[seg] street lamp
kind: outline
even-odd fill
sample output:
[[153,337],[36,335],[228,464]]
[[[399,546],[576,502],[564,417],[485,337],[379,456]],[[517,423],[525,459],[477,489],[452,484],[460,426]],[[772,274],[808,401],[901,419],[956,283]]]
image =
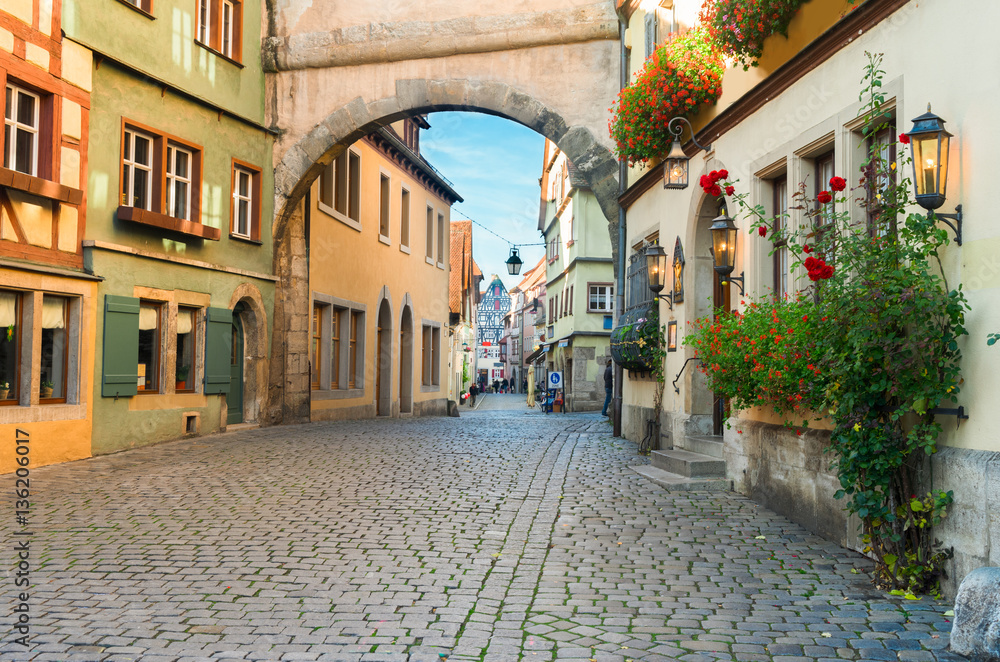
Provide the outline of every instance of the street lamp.
[[673,304],[673,292],[667,295],[660,294],[665,285],[665,275],[667,268],[667,254],[663,247],[654,243],[646,247],[645,252],[649,288],[656,296],[656,298],[667,302],[670,309],[672,310]]
[[911,154],[914,175],[915,195],[918,204],[928,210],[930,218],[941,218],[956,234],[956,244],[962,245],[962,205],[957,205],[955,214],[937,214],[933,212],[945,202],[946,194],[949,148],[951,135],[944,127],[944,120],[932,112],[928,103],[927,113],[913,119],[913,127],[906,135],[910,138]]
[[683,124],[687,125],[691,135],[691,140],[695,146],[707,152],[711,150],[711,145],[704,146],[699,144],[694,137],[694,131],[689,121],[681,116],[671,119],[668,125],[668,131],[674,135],[674,140],[670,151],[664,161],[664,188],[683,189],[689,185],[689,158],[684,151],[680,141],[683,130]]
[[744,292],[744,275],[742,271],[740,277],[731,277],[730,274],[734,271],[736,253],[735,249],[738,230],[733,220],[724,213],[715,219],[710,227],[712,237],[714,269],[720,276],[720,283],[724,285],[728,282],[737,282],[742,295]]
[[510,257],[505,261],[510,275],[518,275],[522,266],[523,262],[519,256],[517,249],[512,247]]

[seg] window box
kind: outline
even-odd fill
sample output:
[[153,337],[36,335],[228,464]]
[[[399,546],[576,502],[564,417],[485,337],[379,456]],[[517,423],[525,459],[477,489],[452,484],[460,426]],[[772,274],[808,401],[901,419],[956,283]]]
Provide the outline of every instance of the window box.
[[217,228],[210,227],[196,222],[179,219],[163,214],[146,210],[137,207],[119,206],[117,212],[118,220],[129,221],[168,230],[189,236],[215,241],[219,240],[222,232]]

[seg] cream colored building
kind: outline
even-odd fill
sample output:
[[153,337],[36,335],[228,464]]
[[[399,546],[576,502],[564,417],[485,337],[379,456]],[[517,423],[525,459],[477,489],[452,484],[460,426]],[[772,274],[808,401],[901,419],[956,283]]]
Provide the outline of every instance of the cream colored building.
[[[680,344],[688,322],[711,314],[712,305],[740,309],[743,297],[719,285],[713,270],[708,227],[719,211],[717,202],[696,184],[702,174],[725,168],[752,204],[762,204],[769,215],[790,208],[790,224],[805,220],[791,198],[801,181],[813,195],[815,184],[834,174],[855,182],[868,145],[861,133],[859,87],[867,52],[883,53],[884,89],[894,126],[889,137],[908,131],[930,102],[952,132],[947,200],[939,212],[951,212],[961,203],[964,213],[963,242],[949,244],[942,253],[942,268],[952,288],[961,285],[972,308],[966,319],[969,336],[962,341],[964,382],[959,400],[970,419],[939,415],[944,431],[928,479],[936,489],[954,490],[955,502],[935,535],[954,548],[946,590],[953,591],[968,572],[981,565],[1000,565],[1000,548],[989,543],[1000,535],[996,504],[1000,502],[1000,445],[992,414],[1000,384],[1000,348],[986,346],[987,333],[1000,331],[1000,293],[996,255],[1000,249],[1000,225],[989,216],[994,196],[988,181],[1000,142],[991,116],[1000,96],[992,66],[1000,57],[1000,47],[988,22],[967,19],[996,13],[990,0],[971,0],[957,13],[949,0],[871,1],[852,5],[842,0],[813,0],[805,4],[790,25],[788,37],[770,36],[758,69],[727,68],[720,101],[692,118],[700,144],[711,143],[711,152],[697,151],[690,162],[690,185],[684,190],[663,189],[662,167],[633,168],[622,202],[627,214],[627,243],[631,255],[639,255],[648,241],[659,241],[669,252],[679,239],[686,257],[683,301],[672,308],[658,302],[661,322],[677,322],[679,349],[667,355],[660,447],[710,451],[725,459],[734,488],[832,540],[860,548],[855,522],[846,519],[843,502],[832,498],[839,485],[823,451],[828,439],[821,422],[800,437],[762,410],[735,412],[731,427],[721,426],[721,405],[689,364],[694,352]],[[739,228],[735,275],[745,273],[747,294],[802,288],[802,273],[785,272],[770,253],[771,244],[749,234],[747,218],[732,213]],[[643,36],[652,24],[662,32],[691,25],[701,2],[677,0],[670,9],[648,8],[658,16],[651,21],[639,2],[625,2],[620,11],[628,18],[633,74],[643,62]],[[623,426],[628,438],[639,440],[652,413],[655,382],[634,375],[625,380]],[[947,34],[977,46],[975,58],[959,49],[931,47]],[[643,283],[625,295],[636,304],[652,300]],[[669,384],[679,374],[677,393]]]
[[419,156],[419,131],[430,126],[419,116],[380,129],[358,141],[327,167],[311,188],[307,210],[311,304],[311,419],[316,420],[415,415],[443,415],[447,410],[450,373],[448,326],[449,320],[450,206],[461,199],[448,182]]

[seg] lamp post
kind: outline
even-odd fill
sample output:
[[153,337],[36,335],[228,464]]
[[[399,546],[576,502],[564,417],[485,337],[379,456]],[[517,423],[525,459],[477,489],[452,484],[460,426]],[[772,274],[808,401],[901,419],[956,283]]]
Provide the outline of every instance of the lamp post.
[[744,275],[742,271],[739,277],[729,276],[735,269],[736,243],[738,230],[732,218],[724,213],[715,219],[710,227],[713,244],[713,255],[714,269],[719,275],[721,285],[730,282],[735,282],[739,285],[740,293],[744,294]]
[[683,130],[683,125],[687,125],[691,135],[691,141],[697,147],[707,152],[711,150],[711,144],[704,146],[696,141],[693,128],[686,118],[680,116],[671,119],[668,125],[668,131],[674,135],[673,143],[670,151],[664,161],[664,188],[683,189],[689,185],[689,158],[684,151],[680,141]]
[[906,134],[910,139],[911,155],[914,177],[915,197],[918,204],[928,210],[931,218],[940,219],[956,233],[956,244],[962,246],[962,204],[957,205],[955,214],[938,214],[934,211],[944,204],[946,197],[948,159],[951,134],[944,127],[945,121],[931,111],[931,107],[928,103],[927,113],[913,119],[913,127]]

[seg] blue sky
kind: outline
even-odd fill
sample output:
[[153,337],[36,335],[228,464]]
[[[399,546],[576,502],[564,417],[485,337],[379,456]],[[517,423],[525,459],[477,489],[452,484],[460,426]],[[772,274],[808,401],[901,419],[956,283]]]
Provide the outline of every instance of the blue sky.
[[[530,129],[508,120],[478,113],[456,112],[432,113],[428,118],[431,129],[421,132],[420,153],[450,181],[466,202],[453,205],[452,220],[474,219],[508,240],[517,243],[541,243],[542,239],[537,229],[540,192],[538,181],[542,170],[544,138]],[[544,246],[525,246],[519,250],[524,263],[520,277],[507,276],[505,262],[510,253],[509,244],[474,224],[473,229],[473,257],[484,273],[487,283],[491,273],[499,274],[508,288],[518,283],[525,272],[539,261],[545,253]]]

